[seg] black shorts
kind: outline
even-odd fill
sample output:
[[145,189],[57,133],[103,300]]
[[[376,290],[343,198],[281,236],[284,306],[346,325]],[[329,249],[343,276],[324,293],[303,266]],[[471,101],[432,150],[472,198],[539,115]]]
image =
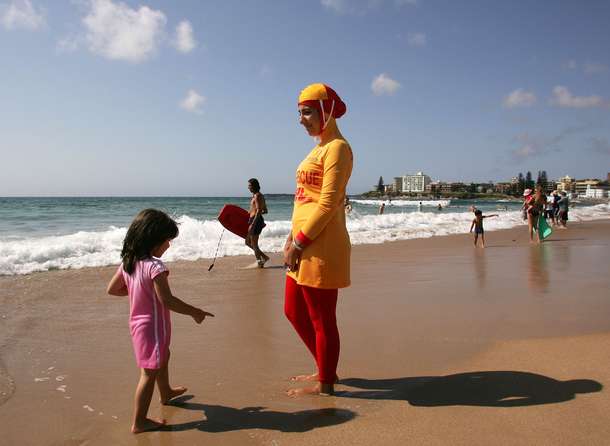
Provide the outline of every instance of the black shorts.
[[568,212],[567,210],[565,211],[559,211],[559,218],[562,220],[560,221],[567,222],[568,220]]
[[260,216],[251,216],[248,221],[248,225],[250,226],[254,221],[254,223],[251,230],[249,231],[249,235],[259,235],[263,231],[262,230],[266,225],[262,216],[263,215],[258,215]]

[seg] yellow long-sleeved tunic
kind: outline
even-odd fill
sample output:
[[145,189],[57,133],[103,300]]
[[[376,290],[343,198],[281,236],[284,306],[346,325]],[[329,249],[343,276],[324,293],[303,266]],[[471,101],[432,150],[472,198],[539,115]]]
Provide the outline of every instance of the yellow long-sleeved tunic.
[[292,235],[295,239],[300,232],[312,242],[303,250],[298,269],[287,274],[296,280],[298,284],[317,288],[330,289],[343,288],[350,285],[350,261],[351,245],[346,226],[344,207],[346,188],[353,167],[353,156],[350,146],[344,139],[336,138],[324,145],[317,145],[299,165],[296,174],[297,189],[295,195],[292,222]]

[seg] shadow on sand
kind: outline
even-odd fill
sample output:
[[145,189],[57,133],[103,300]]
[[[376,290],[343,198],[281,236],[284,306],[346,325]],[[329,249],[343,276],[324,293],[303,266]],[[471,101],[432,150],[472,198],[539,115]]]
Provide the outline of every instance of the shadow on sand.
[[327,408],[294,412],[266,411],[264,407],[246,407],[241,409],[223,406],[187,402],[194,397],[188,395],[172,400],[172,406],[184,409],[202,412],[205,416],[202,420],[179,424],[166,425],[161,431],[182,431],[196,429],[201,431],[215,433],[251,429],[264,429],[285,432],[306,432],[316,428],[342,424],[355,418],[357,414],[352,411],[344,409]]
[[387,400],[404,400],[415,406],[424,406],[428,407],[460,405],[471,406],[511,407],[558,403],[574,399],[576,394],[602,391],[603,386],[598,382],[587,379],[561,381],[534,373],[514,371],[480,371],[435,377],[418,377],[370,380],[358,378],[349,378],[340,380],[339,384],[367,390],[335,392],[337,397]]

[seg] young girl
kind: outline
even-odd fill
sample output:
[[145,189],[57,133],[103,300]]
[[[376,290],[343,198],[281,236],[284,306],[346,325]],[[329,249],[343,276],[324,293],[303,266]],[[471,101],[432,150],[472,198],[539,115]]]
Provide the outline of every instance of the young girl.
[[169,271],[160,258],[170,245],[170,241],[178,235],[178,228],[175,222],[163,212],[153,209],[145,209],[138,214],[130,225],[123,243],[121,255],[122,263],[108,285],[107,294],[119,296],[129,296],[130,306],[130,315],[129,324],[136,361],[141,370],[140,378],[135,395],[135,407],[131,432],[136,433],[157,429],[165,424],[165,420],[156,420],[146,417],[156,381],[161,398],[161,403],[166,404],[173,398],[183,394],[187,389],[183,387],[170,387],[168,374],[169,348],[171,332],[170,310],[191,316],[198,325],[208,316],[213,315],[193,306],[189,305],[172,295],[167,278]]
[[482,247],[485,248],[485,244],[483,224],[483,219],[491,217],[498,217],[498,214],[483,215],[481,210],[477,209],[474,212],[475,217],[472,222],[470,230],[471,233],[474,227],[475,232],[474,239],[474,245],[476,248],[477,244],[478,236],[481,236]]

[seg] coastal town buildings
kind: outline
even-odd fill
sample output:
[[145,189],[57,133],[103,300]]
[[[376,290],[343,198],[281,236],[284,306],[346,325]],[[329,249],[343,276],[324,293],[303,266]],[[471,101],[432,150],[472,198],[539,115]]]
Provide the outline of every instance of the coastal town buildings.
[[600,183],[600,181],[596,179],[586,179],[584,180],[576,181],[574,185],[574,192],[579,196],[584,196],[589,188],[597,189],[597,187]]
[[605,198],[608,196],[608,192],[606,189],[599,187],[591,187],[591,185],[587,185],[587,188],[584,195],[585,198],[600,199]]
[[556,183],[556,189],[559,191],[564,191],[567,193],[575,192],[575,180],[569,176],[567,175],[558,180]]
[[[491,181],[482,183],[447,182],[438,180],[434,181],[427,175],[420,171],[413,175],[406,175],[394,177],[391,183],[383,185],[383,193],[390,195],[402,194],[431,195],[438,196],[456,194],[498,194],[519,196],[525,187],[533,187],[533,184],[541,184],[548,195],[555,190],[564,191],[574,197],[591,198],[605,198],[609,196],[610,182],[597,179],[590,179],[576,180],[568,175],[560,178],[556,181],[546,180],[546,174],[543,170],[544,176],[539,175],[538,182],[531,181],[532,186],[527,186],[523,183],[524,179],[522,175],[513,178],[509,181],[495,183]],[[378,192],[379,188],[375,185],[374,192]],[[608,176],[610,181],[610,172]]]
[[427,185],[431,183],[431,178],[427,175],[423,174],[423,172],[418,172],[414,175],[406,175],[402,177],[402,192],[415,193],[424,193]]
[[402,183],[403,185],[402,177],[394,177],[393,185],[394,187],[394,191],[400,193],[402,192]]
[[493,186],[493,192],[503,194],[508,194],[512,193],[515,189],[515,183],[511,182],[499,182],[494,185]]

